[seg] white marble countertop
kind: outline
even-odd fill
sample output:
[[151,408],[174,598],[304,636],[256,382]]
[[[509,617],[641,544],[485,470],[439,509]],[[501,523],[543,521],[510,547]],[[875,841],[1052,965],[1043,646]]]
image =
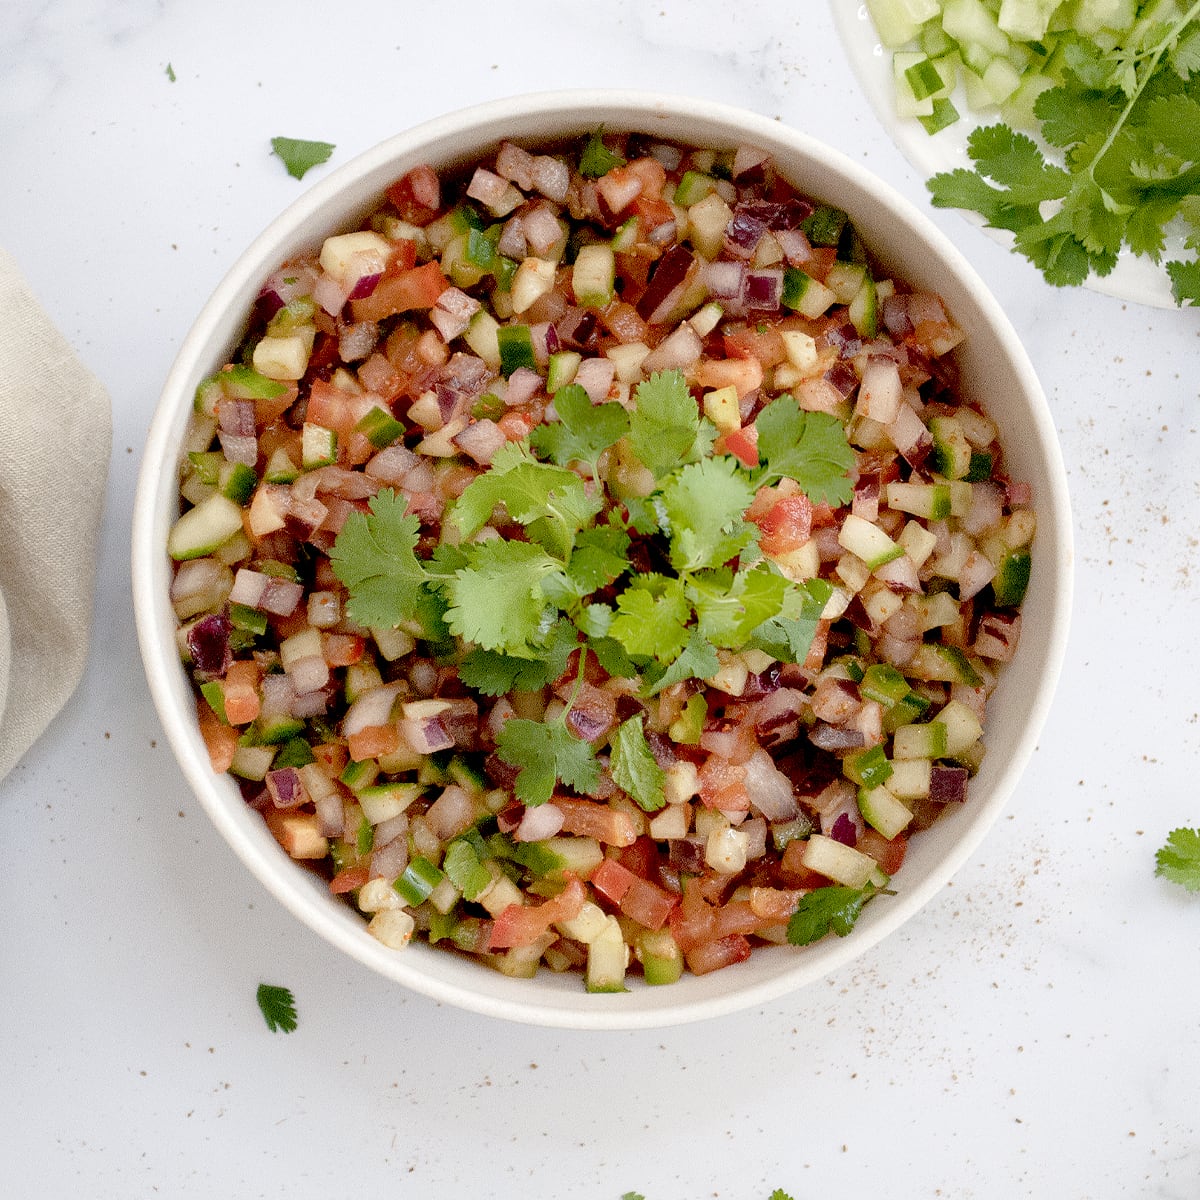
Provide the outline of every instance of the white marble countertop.
[[[129,516],[140,449],[162,379],[191,320],[243,245],[302,189],[268,152],[276,133],[336,142],[334,166],[403,127],[475,101],[528,90],[613,84],[691,93],[776,116],[844,148],[921,205],[925,185],[891,142],[854,81],[826,2],[799,0],[458,3],[108,0],[8,0],[0,26],[0,242],[17,258],[46,309],[112,394],[115,435],[98,579],[97,638],[81,690],[0,789],[0,1139],[4,1195],[33,1198],[430,1196],[544,1197],[763,1200],[778,1186],[797,1200],[828,1196],[1194,1200],[1200,1193],[1199,901],[1154,876],[1154,851],[1173,826],[1200,822],[1195,622],[1200,501],[1200,316],[1056,290],[955,212],[933,212],[1012,315],[1050,398],[1070,474],[1078,545],[1077,613],[1062,683],[1038,752],[998,826],[952,883],[905,928],[845,971],[762,1009],[674,1030],[589,1036],[514,1026],[436,1006],[346,961],[271,901],[210,826],[167,750],[140,669],[129,602]],[[301,1013],[295,1034],[270,1035],[253,1000],[262,979],[291,986]]]

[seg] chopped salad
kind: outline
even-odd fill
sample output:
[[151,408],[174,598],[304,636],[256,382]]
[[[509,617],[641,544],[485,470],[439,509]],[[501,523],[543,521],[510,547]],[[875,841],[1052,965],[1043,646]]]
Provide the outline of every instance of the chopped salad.
[[216,772],[230,772],[284,850],[365,914],[371,934],[397,951],[416,936],[516,976],[577,970],[590,991],[620,991],[634,975],[655,986],[743,961],[759,946],[843,935],[901,867],[908,838],[963,802],[983,755],[987,700],[1017,644],[1035,526],[1029,485],[1008,477],[996,428],[976,398],[959,394],[952,352],[963,336],[939,298],[883,274],[844,213],[809,197],[752,146],[715,150],[602,131],[574,143],[532,148],[504,142],[464,171],[415,167],[389,187],[369,222],[280,267],[263,285],[236,358],[199,385],[181,473],[181,513],[169,536],[179,651],[195,683],[199,726]]

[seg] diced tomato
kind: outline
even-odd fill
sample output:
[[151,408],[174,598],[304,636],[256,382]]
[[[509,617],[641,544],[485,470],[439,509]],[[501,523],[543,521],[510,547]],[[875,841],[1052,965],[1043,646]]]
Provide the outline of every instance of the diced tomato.
[[807,670],[811,671],[820,670],[824,662],[828,647],[828,640],[831,622],[823,619],[819,622],[811,643],[807,657],[802,665]]
[[675,219],[675,214],[670,204],[660,195],[653,195],[643,191],[633,202],[631,207],[643,223],[645,230],[650,231]]
[[197,696],[197,709],[199,729],[209,755],[214,772],[221,774],[229,770],[238,746],[238,734],[236,730],[222,721],[203,698]]
[[489,950],[505,949],[532,944],[556,922],[570,920],[579,915],[586,897],[585,889],[578,879],[571,876],[562,892],[537,906],[509,905],[495,917],[488,942]]
[[324,742],[313,747],[312,751],[317,763],[325,774],[333,778],[337,778],[347,765],[348,757],[346,746],[339,742]]
[[393,724],[379,726],[368,726],[347,738],[349,757],[357,762],[393,753],[399,748],[400,741],[398,727]]
[[622,344],[644,342],[648,336],[648,326],[632,304],[617,299],[608,305],[600,312],[601,323]]
[[261,429],[277,420],[295,403],[298,395],[298,387],[294,383],[285,387],[284,391],[278,396],[268,398],[260,397],[254,400],[256,428]]
[[857,839],[856,848],[874,858],[884,873],[890,876],[898,872],[904,861],[907,844],[907,834],[903,831],[890,841],[877,831],[868,827]]
[[670,928],[680,948],[685,952],[691,948],[712,940],[714,936],[716,910],[704,898],[694,880],[689,880],[684,887],[682,900],[672,911],[669,917]]
[[437,214],[441,202],[440,181],[436,172],[429,166],[421,165],[412,169],[386,189],[387,198],[394,206],[402,219],[416,225],[423,226],[431,221]]
[[764,368],[776,366],[786,360],[786,347],[777,325],[764,323],[759,325],[739,324],[725,331],[722,336],[722,343],[726,354],[731,357],[743,359],[755,358]]
[[351,302],[352,315],[356,321],[372,320],[378,321],[399,313],[432,308],[438,298],[450,285],[437,262],[431,262],[391,275],[384,275],[371,295]]
[[732,934],[719,940],[700,943],[685,952],[685,960],[690,971],[696,975],[703,975],[747,959],[751,953],[751,946],[747,939],[740,934]]
[[225,676],[223,694],[226,718],[231,726],[241,726],[249,724],[260,714],[261,702],[258,690],[260,673],[257,663],[253,660],[237,660],[230,664]]
[[636,876],[627,868],[619,863],[615,859],[606,857],[594,870],[589,881],[596,890],[613,903],[619,905]]
[[744,465],[751,468],[758,466],[759,462],[758,443],[758,431],[756,425],[752,424],[740,429],[729,432],[724,435],[724,441],[725,449],[732,454]]
[[364,639],[357,635],[332,633],[325,636],[323,640],[323,646],[325,661],[331,667],[346,667],[362,660],[365,648]]
[[368,881],[370,877],[370,866],[366,863],[346,868],[334,875],[330,882],[330,891],[334,894],[342,894],[362,888]]
[[498,427],[504,434],[508,441],[520,441],[528,435],[536,422],[531,414],[518,411],[509,411],[502,416],[497,423]]
[[325,429],[334,430],[339,436],[339,440],[346,438],[351,433],[359,418],[355,408],[356,397],[326,380],[317,379],[313,383],[310,390],[306,412],[306,420]]
[[714,927],[718,940],[734,934],[752,934],[765,923],[755,912],[749,900],[732,900],[716,910],[716,914]]
[[555,796],[554,804],[564,812],[563,832],[579,836],[593,837],[605,844],[619,846],[630,846],[636,840],[637,832],[632,818],[629,814],[592,801]]
[[641,836],[631,846],[617,849],[613,856],[620,864],[642,878],[652,880],[657,879],[660,860],[658,845],[652,837]]
[[811,536],[813,507],[812,503],[804,493],[800,492],[793,495],[780,497],[765,513],[755,514],[748,511],[747,517],[760,528],[759,544],[764,554],[771,557],[795,550],[807,542]]

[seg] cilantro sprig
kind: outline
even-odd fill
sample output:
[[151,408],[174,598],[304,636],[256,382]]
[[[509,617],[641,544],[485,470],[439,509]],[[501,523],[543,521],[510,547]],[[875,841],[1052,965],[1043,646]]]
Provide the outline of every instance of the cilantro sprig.
[[1200,892],[1200,829],[1184,828],[1172,830],[1166,842],[1156,853],[1156,875],[1181,886],[1192,892]]
[[840,937],[845,937],[852,931],[868,901],[882,890],[871,883],[861,888],[838,885],[820,887],[806,893],[799,901],[788,923],[787,938],[790,944],[799,946],[811,944],[832,932]]
[[[588,653],[610,675],[635,679],[645,698],[691,678],[711,678],[720,670],[720,652],[754,645],[782,661],[804,661],[831,588],[817,579],[801,585],[787,578],[757,550],[758,529],[745,515],[758,489],[792,477],[816,502],[848,501],[854,456],[840,423],[825,414],[802,412],[790,395],[771,401],[758,416],[761,465],[749,469],[731,455],[713,453],[717,430],[704,418],[680,371],[658,372],[637,386],[630,408],[610,402],[593,405],[584,389],[570,384],[555,393],[555,419],[541,424],[526,441],[506,444],[449,507],[443,523],[448,537],[423,556],[421,522],[398,493],[383,488],[363,511],[350,513],[329,555],[334,574],[348,589],[347,614],[366,628],[404,628],[426,641],[458,640],[459,679],[485,696],[537,690],[560,679],[577,651],[581,670],[571,704],[550,721],[508,719],[498,738],[498,755],[518,772],[514,790],[525,804],[545,803],[560,783],[586,796],[598,788],[603,768],[592,745],[574,735],[568,720]],[[652,756],[640,720],[622,723],[611,739],[611,776],[647,812],[663,804],[663,774]],[[622,440],[654,479],[648,496],[609,497],[600,469],[601,456]]]
[[[1186,249],[1200,252],[1200,4],[1199,0],[1170,22],[1138,21],[1122,41],[1103,45],[1074,31],[1060,35],[1054,57],[1061,65],[1061,78],[1037,97],[1033,109],[1042,141],[1061,154],[1062,165],[1049,161],[1033,138],[1002,123],[979,128],[970,134],[966,150],[974,166],[936,175],[928,183],[934,206],[963,208],[979,213],[989,226],[1014,233],[1014,248],[1039,268],[1049,283],[1062,286],[1080,284],[1092,273],[1102,277],[1112,272],[1123,249],[1161,263],[1166,247],[1166,227],[1177,220],[1184,226]],[[1165,263],[1177,304],[1200,305],[1200,265],[1194,257]]]

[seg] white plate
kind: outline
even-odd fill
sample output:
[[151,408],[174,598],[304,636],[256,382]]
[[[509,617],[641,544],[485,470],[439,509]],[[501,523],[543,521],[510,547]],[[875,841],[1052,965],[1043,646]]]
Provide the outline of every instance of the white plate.
[[[974,127],[991,121],[970,118],[965,102],[955,104],[964,118],[931,137],[916,119],[897,116],[892,89],[891,51],[882,48],[865,6],[858,0],[831,0],[834,18],[847,55],[876,114],[911,164],[927,178],[935,173],[972,165],[966,151],[967,138]],[[1123,250],[1113,271],[1105,277],[1089,276],[1083,286],[1097,292],[1146,305],[1163,308],[1176,308],[1167,271],[1147,258]],[[1013,237],[1009,232],[987,228],[977,213],[963,213],[1001,244],[1010,245]],[[1164,260],[1182,254],[1183,236],[1169,234]]]

